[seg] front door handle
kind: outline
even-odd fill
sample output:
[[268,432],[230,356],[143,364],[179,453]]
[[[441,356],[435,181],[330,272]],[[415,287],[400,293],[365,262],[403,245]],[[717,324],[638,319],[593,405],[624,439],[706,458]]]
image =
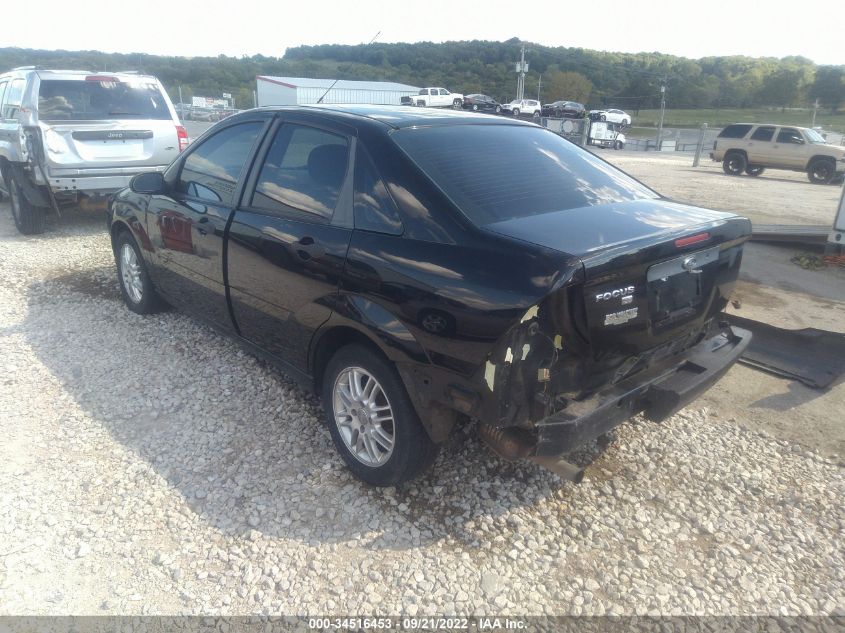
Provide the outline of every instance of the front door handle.
[[325,250],[310,236],[303,236],[296,244],[296,251],[299,258],[306,261],[316,257],[320,257],[325,254]]

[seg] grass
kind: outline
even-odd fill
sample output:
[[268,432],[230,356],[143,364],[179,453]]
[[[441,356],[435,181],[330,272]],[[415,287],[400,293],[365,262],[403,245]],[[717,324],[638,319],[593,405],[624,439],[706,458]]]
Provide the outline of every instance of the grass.
[[[710,127],[723,127],[729,124],[738,122],[782,124],[809,127],[812,121],[812,110],[802,109],[788,109],[782,113],[780,109],[761,109],[681,109],[675,110],[667,109],[665,113],[664,126],[677,128],[692,127],[696,128],[706,121]],[[815,124],[829,131],[845,131],[845,113],[832,115],[827,112],[818,111]],[[657,127],[660,111],[655,110],[640,110],[639,114],[631,112],[637,127]]]

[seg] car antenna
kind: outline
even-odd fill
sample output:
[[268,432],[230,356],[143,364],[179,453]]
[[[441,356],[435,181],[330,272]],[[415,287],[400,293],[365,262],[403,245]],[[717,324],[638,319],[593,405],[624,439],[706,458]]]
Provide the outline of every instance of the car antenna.
[[[336,79],[320,98],[317,102],[317,104],[321,104],[326,95],[329,93],[334,86],[340,79]],[[380,31],[367,43],[368,46],[374,42],[379,35]]]

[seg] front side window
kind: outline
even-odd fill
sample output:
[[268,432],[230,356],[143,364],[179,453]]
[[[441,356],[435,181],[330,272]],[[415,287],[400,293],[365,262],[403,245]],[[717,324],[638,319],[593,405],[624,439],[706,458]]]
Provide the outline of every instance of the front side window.
[[183,165],[177,187],[177,191],[191,197],[222,205],[230,206],[234,204],[234,195],[241,172],[263,125],[263,122],[253,121],[225,128],[207,139],[188,156]]
[[751,136],[751,140],[767,142],[772,140],[774,134],[775,128],[768,126],[762,126],[757,128]]
[[169,120],[171,115],[165,99],[157,84],[149,82],[131,82],[117,81],[110,78],[79,80],[41,80],[38,98],[39,119],[46,121],[71,120],[75,121],[137,119]]
[[803,144],[803,138],[798,130],[793,128],[782,128],[779,132],[777,138],[777,143],[796,144]]
[[451,94],[446,90],[444,89],[440,89],[440,95],[447,95]]
[[296,124],[285,124],[278,129],[260,172],[251,204],[253,208],[271,212],[302,211],[329,219],[334,212],[347,171],[348,157],[348,143],[345,137],[322,130]]
[[434,96],[438,95],[438,93],[437,89],[430,89],[430,95]]
[[578,209],[605,204],[635,200],[660,198],[657,194],[612,166],[554,133],[542,128],[507,125],[454,125],[438,127],[405,128],[395,131],[390,135],[399,146],[443,191],[474,224],[481,225],[555,211]]
[[364,230],[397,235],[402,233],[402,223],[395,205],[384,183],[363,146],[359,145],[356,152],[354,190],[354,208],[355,228]]

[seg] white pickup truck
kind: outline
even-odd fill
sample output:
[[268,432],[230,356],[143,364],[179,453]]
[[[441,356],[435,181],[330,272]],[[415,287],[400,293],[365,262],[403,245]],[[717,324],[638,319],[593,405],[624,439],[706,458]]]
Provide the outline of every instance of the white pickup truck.
[[462,109],[463,98],[463,94],[452,93],[443,88],[438,87],[422,88],[418,95],[410,96],[405,96],[401,98],[402,105],[407,105],[423,107],[450,107],[456,109]]

